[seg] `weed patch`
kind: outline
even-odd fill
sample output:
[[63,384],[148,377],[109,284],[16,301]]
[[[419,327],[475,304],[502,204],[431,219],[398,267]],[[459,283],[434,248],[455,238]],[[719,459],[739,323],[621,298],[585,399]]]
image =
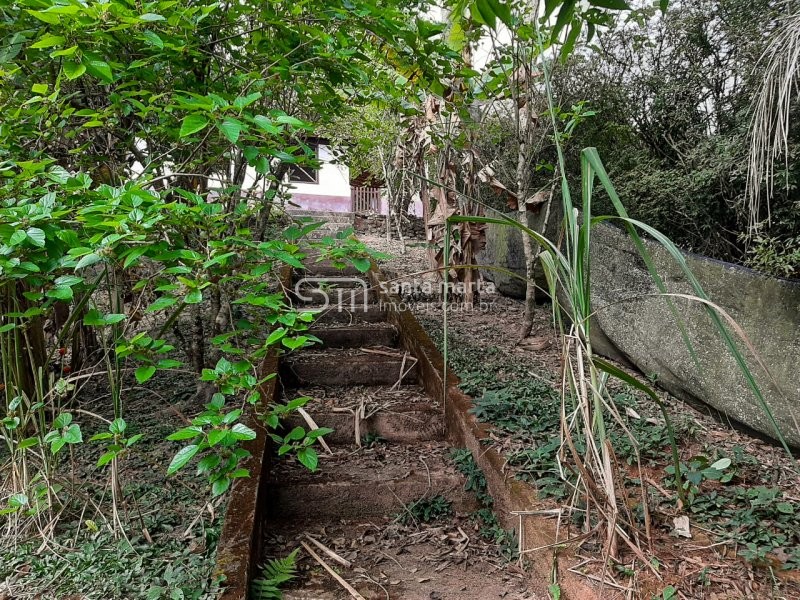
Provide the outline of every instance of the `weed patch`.
[[437,495],[430,498],[423,498],[407,507],[406,511],[397,516],[401,524],[408,525],[417,522],[421,522],[428,523],[449,517],[453,514],[453,508],[452,503],[441,495]]
[[505,560],[509,562],[518,559],[518,541],[514,529],[506,530],[501,526],[493,509],[493,499],[489,493],[485,476],[468,449],[452,449],[450,458],[466,479],[465,489],[474,493],[481,506],[472,516],[481,524],[480,533],[483,538],[497,546]]

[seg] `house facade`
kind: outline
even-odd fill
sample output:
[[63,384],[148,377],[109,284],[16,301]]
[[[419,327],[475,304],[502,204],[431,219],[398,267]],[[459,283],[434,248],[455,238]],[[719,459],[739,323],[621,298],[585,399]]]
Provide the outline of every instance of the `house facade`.
[[[383,215],[388,214],[388,202],[385,189],[368,178],[361,177],[351,180],[350,168],[341,162],[337,162],[335,154],[329,145],[324,139],[306,142],[316,153],[319,164],[319,169],[303,166],[293,166],[287,175],[290,195],[290,211],[330,213],[375,213]],[[411,215],[422,216],[422,207],[419,198],[415,198],[408,210]]]
[[291,197],[291,209],[302,211],[320,212],[353,213],[349,168],[344,164],[335,162],[335,157],[329,146],[323,141],[315,141],[309,144],[314,150],[320,163],[320,168],[316,169],[308,167],[294,167],[289,171],[288,180]]

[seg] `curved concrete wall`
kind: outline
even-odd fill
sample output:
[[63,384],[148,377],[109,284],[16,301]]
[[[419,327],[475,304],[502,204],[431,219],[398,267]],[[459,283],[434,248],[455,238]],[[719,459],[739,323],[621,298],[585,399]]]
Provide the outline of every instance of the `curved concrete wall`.
[[[700,400],[735,420],[774,438],[775,431],[747,385],[734,360],[724,345],[702,306],[689,300],[673,299],[700,362],[700,371],[685,346],[673,315],[664,299],[646,295],[657,293],[643,261],[625,233],[602,223],[593,229],[591,269],[593,307],[596,315],[592,325],[592,341],[595,351],[638,368],[644,374],[657,376],[658,384],[679,398]],[[686,255],[688,264],[710,298],[737,321],[751,341],[778,384],[773,384],[742,347],[784,437],[794,446],[800,445],[800,282],[772,278],[742,267],[694,255]],[[654,242],[647,241],[647,245],[657,269],[670,292],[692,294],[692,289],[667,251]],[[490,235],[488,240],[496,242],[509,237]],[[494,256],[507,256],[508,252],[502,247]]]
[[[593,230],[591,272],[593,303],[599,330],[592,335],[598,351],[625,358],[647,375],[656,374],[660,385],[678,397],[700,400],[736,420],[774,438],[776,433],[700,303],[682,299],[673,299],[700,362],[700,371],[687,350],[672,313],[663,298],[641,296],[658,292],[642,260],[625,233],[609,226],[600,225]],[[777,383],[773,385],[740,343],[785,438],[796,446],[800,445],[799,411],[800,403],[800,282],[771,278],[738,266],[687,254],[689,267],[700,282],[709,298],[732,316],[745,332]],[[669,292],[693,294],[692,289],[667,251],[654,242],[646,242],[656,267]]]

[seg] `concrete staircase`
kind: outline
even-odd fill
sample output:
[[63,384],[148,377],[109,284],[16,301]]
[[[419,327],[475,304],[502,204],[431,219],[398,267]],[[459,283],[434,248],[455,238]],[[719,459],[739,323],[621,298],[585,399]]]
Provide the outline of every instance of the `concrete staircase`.
[[327,236],[333,236],[353,226],[354,222],[354,213],[342,213],[326,211],[314,211],[295,209],[290,209],[286,212],[294,219],[308,223],[316,221],[323,221],[325,224],[311,234],[311,237],[319,238]]
[[[450,458],[443,407],[425,394],[414,358],[402,348],[398,330],[386,320],[386,310],[373,303],[341,311],[336,307],[315,306],[314,294],[303,293],[309,300],[305,307],[320,309],[311,332],[324,343],[289,355],[281,360],[280,379],[284,403],[299,397],[310,398],[304,409],[318,426],[335,429],[325,437],[331,452],[316,444],[320,468],[313,473],[290,457],[276,460],[267,482],[267,515],[262,560],[284,557],[311,537],[353,562],[351,569],[332,563],[366,600],[384,598],[412,600],[442,599],[481,600],[493,597],[528,598],[521,580],[509,578],[502,568],[490,574],[481,569],[473,574],[464,573],[470,540],[464,529],[472,525],[467,515],[480,508],[473,494],[465,489],[465,480]],[[298,578],[283,591],[287,600],[338,600],[351,597],[302,550]],[[453,508],[431,524],[422,523],[412,512],[419,503],[438,499]],[[285,423],[285,433],[300,425],[308,430],[308,421],[296,414]],[[309,276],[333,276],[324,265],[309,265]],[[459,554],[450,567],[446,559],[434,560],[430,556],[450,557]],[[339,277],[358,277],[357,271],[335,273]],[[329,284],[334,287],[339,283],[334,275]]]

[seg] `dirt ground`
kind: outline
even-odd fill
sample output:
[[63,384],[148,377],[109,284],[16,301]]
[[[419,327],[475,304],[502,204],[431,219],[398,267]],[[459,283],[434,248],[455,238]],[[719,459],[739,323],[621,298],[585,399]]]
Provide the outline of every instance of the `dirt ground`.
[[[294,522],[274,531],[266,543],[266,552],[280,552],[287,546],[296,546],[312,537],[352,564],[350,569],[336,565],[347,577],[348,581],[368,600],[487,600],[495,598],[510,600],[537,600],[526,591],[525,574],[518,568],[506,565],[492,545],[482,540],[471,520],[462,516],[443,524],[435,523],[402,524],[396,520],[381,518],[366,520],[342,520],[327,526],[308,527],[302,522]],[[307,583],[302,592],[289,589],[283,595],[288,600],[343,600],[351,597],[348,592],[331,584],[330,576],[306,553],[302,553],[298,564],[300,575]],[[321,553],[328,562],[335,564],[326,554]]]

